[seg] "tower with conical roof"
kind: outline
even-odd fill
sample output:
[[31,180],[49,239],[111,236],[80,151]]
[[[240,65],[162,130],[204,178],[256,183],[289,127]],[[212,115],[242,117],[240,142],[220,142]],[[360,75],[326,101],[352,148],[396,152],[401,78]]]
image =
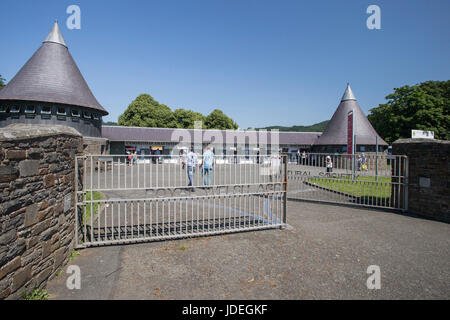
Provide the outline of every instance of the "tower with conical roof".
[[339,105],[332,117],[325,130],[314,145],[313,149],[317,152],[336,152],[340,153],[347,152],[347,117],[349,112],[353,110],[354,123],[354,127],[353,131],[356,139],[356,152],[364,151],[368,152],[375,151],[377,139],[378,139],[378,144],[380,149],[388,145],[378,134],[372,126],[362,110],[358,104],[354,94],[349,83],[347,87]]
[[98,102],[92,93],[78,68],[69,51],[59,28],[56,20],[51,30],[40,47],[19,71],[16,75],[0,92],[0,127],[15,123],[38,124],[45,124],[49,125],[56,124],[71,126],[78,130],[82,135],[90,137],[101,137],[101,117],[109,114]]

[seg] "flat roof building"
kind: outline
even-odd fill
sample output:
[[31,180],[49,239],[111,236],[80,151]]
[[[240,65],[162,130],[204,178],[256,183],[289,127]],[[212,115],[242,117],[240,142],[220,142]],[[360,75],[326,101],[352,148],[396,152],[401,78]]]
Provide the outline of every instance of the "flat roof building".
[[168,155],[177,152],[182,149],[194,147],[197,152],[201,153],[203,147],[209,145],[213,147],[216,155],[221,155],[225,156],[237,154],[242,155],[254,155],[258,154],[263,155],[271,154],[274,150],[289,153],[292,161],[295,161],[296,153],[298,149],[309,150],[321,134],[320,132],[286,132],[243,130],[207,130],[164,128],[127,127],[117,126],[103,126],[102,133],[103,138],[109,139],[110,154],[123,154],[128,150],[135,150],[137,153],[146,155],[154,154],[157,149],[162,154]]

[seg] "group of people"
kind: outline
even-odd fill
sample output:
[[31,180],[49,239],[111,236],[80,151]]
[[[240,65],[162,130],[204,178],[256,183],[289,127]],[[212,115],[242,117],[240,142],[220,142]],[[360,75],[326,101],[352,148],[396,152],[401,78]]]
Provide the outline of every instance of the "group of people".
[[357,161],[357,165],[358,171],[364,170],[364,171],[368,170],[366,162],[366,157],[364,153],[360,154],[362,155],[358,155]]
[[183,169],[186,168],[189,182],[187,186],[191,187],[191,191],[194,191],[193,184],[194,186],[193,180],[195,172],[196,167],[200,167],[202,169],[203,181],[205,186],[211,185],[212,181],[212,175],[214,163],[214,155],[212,147],[205,147],[202,158],[201,162],[198,156],[192,147],[186,155],[182,154],[181,160]]
[[135,151],[130,151],[128,150],[126,151],[127,155],[127,164],[130,166],[136,164],[137,164],[137,152]]
[[[310,157],[314,157],[317,155],[313,154],[312,156],[308,154],[307,155],[305,151],[302,151],[298,148],[297,155],[297,164],[302,165],[315,165],[315,159],[309,159]],[[366,155],[363,153],[357,156],[357,170],[360,171],[367,171],[368,169],[367,160]],[[327,173],[333,172],[333,162],[331,156],[326,156],[326,160],[325,164]]]

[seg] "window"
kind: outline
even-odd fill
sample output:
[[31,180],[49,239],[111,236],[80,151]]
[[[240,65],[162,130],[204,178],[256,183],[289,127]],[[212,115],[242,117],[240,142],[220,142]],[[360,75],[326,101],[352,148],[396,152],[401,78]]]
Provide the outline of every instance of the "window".
[[53,109],[49,106],[43,106],[41,109],[41,114],[46,115],[51,115],[51,109]]
[[58,107],[57,111],[57,115],[64,116],[66,116],[66,109],[63,107]]
[[29,106],[26,106],[25,111],[26,114],[35,114],[36,110],[35,111],[35,106],[31,105],[27,105]]
[[1,107],[0,105],[0,113],[6,113],[7,111],[7,107],[2,105]]
[[72,117],[80,117],[80,114],[78,110],[76,109],[72,109],[71,112]]
[[10,112],[13,113],[19,113],[20,111],[20,107],[18,106],[12,106]]
[[93,114],[93,119],[96,120],[100,120],[100,116],[98,114],[94,113]]
[[84,113],[83,111],[83,117],[86,119],[91,119],[91,114],[90,113],[85,111]]

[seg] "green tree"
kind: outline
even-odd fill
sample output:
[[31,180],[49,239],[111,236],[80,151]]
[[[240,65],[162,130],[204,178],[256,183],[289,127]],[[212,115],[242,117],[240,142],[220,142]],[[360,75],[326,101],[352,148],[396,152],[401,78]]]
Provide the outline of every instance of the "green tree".
[[184,110],[186,109],[178,108],[180,109],[176,109],[173,113],[175,120],[179,128],[183,128],[190,129],[194,128],[194,121],[202,121],[202,125],[204,128],[204,116],[200,113],[189,110]]
[[0,73],[0,91],[5,85],[6,87],[6,79],[4,79],[1,75]]
[[224,114],[221,110],[217,109],[214,109],[205,119],[205,127],[208,129],[222,129],[220,130],[232,129],[237,130],[238,126],[233,120]]
[[141,94],[130,104],[123,114],[119,116],[118,123],[121,126],[155,127],[166,128],[176,128],[177,124],[174,116],[170,108],[163,104],[160,104],[149,95],[147,94]]
[[394,92],[386,96],[387,102],[371,109],[368,118],[375,129],[387,143],[391,143],[396,140],[402,138],[411,138],[411,129],[428,130],[434,131],[436,139],[450,140],[450,80],[446,81],[428,81],[412,86],[407,85],[399,88],[394,88]]
[[225,115],[222,111],[215,109],[211,114],[206,117],[200,113],[180,108],[177,109],[173,112],[168,106],[159,103],[148,94],[140,94],[136,99],[131,102],[123,114],[119,116],[118,123],[119,126],[155,127],[164,128],[194,128],[194,121],[202,121],[202,127],[210,129],[238,129],[237,124],[230,118]]

